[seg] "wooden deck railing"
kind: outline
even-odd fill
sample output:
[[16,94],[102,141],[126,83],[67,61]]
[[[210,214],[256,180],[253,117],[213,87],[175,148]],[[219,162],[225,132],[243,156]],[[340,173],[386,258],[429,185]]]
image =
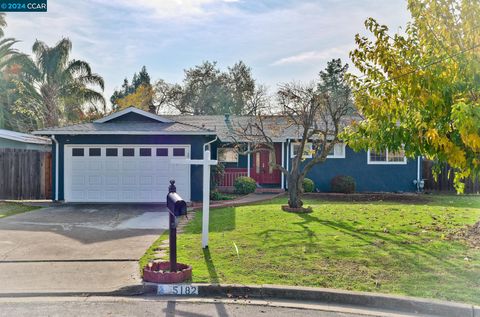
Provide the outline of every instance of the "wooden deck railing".
[[241,176],[246,176],[248,175],[247,168],[226,168],[224,173],[223,178],[219,183],[220,188],[221,187],[233,187],[236,179],[237,178]]

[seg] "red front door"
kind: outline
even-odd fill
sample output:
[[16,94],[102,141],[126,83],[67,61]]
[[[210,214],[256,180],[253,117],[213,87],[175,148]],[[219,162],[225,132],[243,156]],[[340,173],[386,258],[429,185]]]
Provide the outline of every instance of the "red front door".
[[[253,170],[251,174],[256,181],[260,184],[280,184],[281,178],[281,172],[278,168],[273,168],[270,164],[270,162],[273,162],[274,156],[270,151],[266,150],[260,150],[260,151],[253,153]],[[279,164],[281,163],[281,144],[277,143],[275,146],[275,155],[276,163]]]

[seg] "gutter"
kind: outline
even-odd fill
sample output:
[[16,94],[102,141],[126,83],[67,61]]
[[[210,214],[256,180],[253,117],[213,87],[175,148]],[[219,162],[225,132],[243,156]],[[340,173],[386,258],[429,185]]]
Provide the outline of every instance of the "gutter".
[[58,201],[58,187],[59,179],[58,181],[59,175],[59,144],[54,135],[50,135],[52,140],[55,144],[55,186],[54,201]]

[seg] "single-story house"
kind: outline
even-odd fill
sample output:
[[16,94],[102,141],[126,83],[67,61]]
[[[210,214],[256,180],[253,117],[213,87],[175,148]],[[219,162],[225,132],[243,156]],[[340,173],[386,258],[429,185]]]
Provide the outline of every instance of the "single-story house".
[[[232,136],[235,127],[255,118],[246,116],[160,116],[130,107],[92,122],[63,127],[55,127],[34,132],[34,134],[51,136],[53,156],[53,185],[54,199],[69,202],[164,202],[170,179],[176,179],[177,191],[188,201],[200,201],[202,197],[202,166],[174,164],[174,159],[202,159],[205,146],[212,149],[212,158],[217,159],[225,165],[225,175],[221,185],[225,187],[232,186],[234,178],[244,175],[254,178],[260,187],[284,189],[289,188],[285,177],[276,169],[268,168],[272,157],[267,150],[240,156],[233,147],[232,142],[243,142]],[[355,177],[358,191],[378,191],[401,192],[417,190],[412,181],[421,178],[419,160],[406,159],[401,153],[356,152],[339,143],[326,162],[313,168],[308,177],[312,179],[319,191],[329,191],[331,178],[340,174]],[[289,169],[291,159],[298,151],[297,135],[287,128],[281,128],[282,133],[274,138],[277,163]],[[279,125],[274,121],[282,118],[272,117],[274,127]]]

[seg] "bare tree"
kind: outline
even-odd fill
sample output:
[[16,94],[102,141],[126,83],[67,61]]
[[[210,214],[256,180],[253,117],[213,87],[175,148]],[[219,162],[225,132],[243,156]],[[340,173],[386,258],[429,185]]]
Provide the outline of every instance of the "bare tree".
[[[268,149],[274,157],[269,166],[279,169],[288,179],[289,207],[294,208],[300,208],[303,204],[301,197],[303,190],[303,181],[308,172],[316,165],[325,161],[328,155],[340,141],[339,136],[348,121],[346,116],[353,113],[353,105],[351,97],[351,90],[346,81],[345,76],[348,66],[342,65],[338,58],[329,62],[326,70],[320,72],[320,80],[317,85],[304,85],[296,83],[285,84],[280,87],[277,93],[280,114],[276,116],[259,115],[237,131],[241,139],[249,141],[252,145],[249,153]],[[281,136],[290,138],[297,142],[299,150],[293,158],[289,170],[276,163],[274,143],[275,139]]]

